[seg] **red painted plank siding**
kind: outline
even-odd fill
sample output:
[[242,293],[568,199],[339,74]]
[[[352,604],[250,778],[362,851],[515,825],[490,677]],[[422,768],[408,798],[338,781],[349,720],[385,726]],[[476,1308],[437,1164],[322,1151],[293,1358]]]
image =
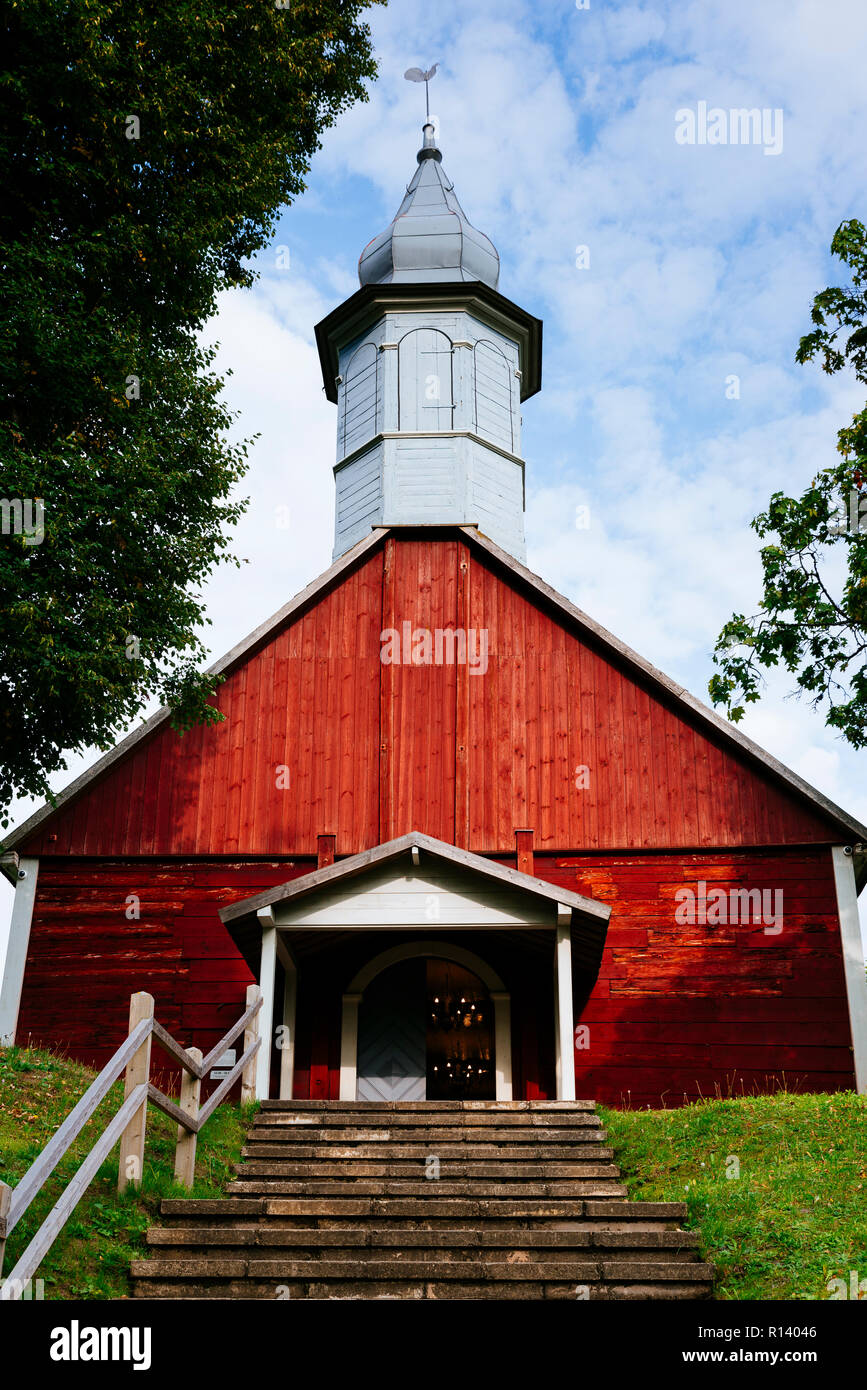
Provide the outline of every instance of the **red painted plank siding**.
[[[613,1104],[656,1105],[744,1089],[834,1090],[853,1086],[853,1067],[830,852],[826,849],[676,854],[535,855],[536,876],[612,904],[609,932],[599,977],[576,1021],[589,1028],[589,1047],[576,1050],[577,1093]],[[18,1038],[65,1048],[81,1060],[102,1065],[126,1033],[129,993],[145,988],[155,995],[158,1017],[181,1042],[209,1049],[241,1011],[250,972],[216,915],[219,907],[311,870],[315,861],[158,860],[44,861],[40,871]],[[314,957],[300,966],[295,1095],[335,1098],[339,1089],[340,994],[360,963],[383,947],[354,938],[354,959]],[[491,960],[513,995],[513,1056],[517,1096],[544,1099],[552,1090],[553,987],[547,962],[480,938],[472,948]],[[725,888],[764,888],[783,891],[783,932],[766,936],[759,925],[677,924],[675,892],[702,881]],[[133,892],[141,899],[139,920],[125,918],[125,898]]]
[[[609,903],[613,907],[599,979],[577,1020],[589,1029],[588,1047],[576,1049],[577,1092],[609,1103],[656,1106],[744,1090],[766,1091],[783,1084],[794,1090],[845,1090],[855,1084],[831,855],[827,848],[798,851],[586,856],[535,856],[535,875]],[[782,932],[766,935],[761,923],[693,924],[676,922],[677,890],[702,882],[724,890],[755,889],[782,892]]]
[[[458,539],[392,537],[229,674],[217,697],[226,721],[180,738],[165,725],[38,829],[25,852],[44,855],[313,854],[322,831],[336,833],[338,854],[353,853],[414,829],[484,852],[510,853],[516,826],[534,826],[537,850],[683,848],[833,842],[841,834],[809,803],[735,752],[698,731],[664,694],[645,687],[519,587],[519,582]],[[405,623],[432,631],[458,626],[488,632],[488,672],[473,675],[465,665],[382,665],[380,634]],[[576,787],[576,769],[589,768],[590,787]],[[277,768],[288,767],[289,788],[277,788]]]
[[[130,993],[145,989],[155,996],[157,1017],[182,1044],[200,1046],[206,1053],[243,1011],[246,987],[254,978],[217,915],[218,908],[309,871],[316,864],[302,861],[243,863],[229,861],[77,860],[43,860],[40,870],[17,1036],[19,1041],[67,1049],[81,1061],[102,1067],[127,1032]],[[126,898],[133,893],[139,900],[139,919],[126,917]]]

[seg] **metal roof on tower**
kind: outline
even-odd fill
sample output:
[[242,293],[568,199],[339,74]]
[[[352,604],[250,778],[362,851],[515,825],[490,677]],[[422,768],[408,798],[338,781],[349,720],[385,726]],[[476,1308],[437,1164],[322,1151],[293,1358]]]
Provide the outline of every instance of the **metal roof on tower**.
[[359,260],[359,279],[362,286],[373,284],[477,281],[496,289],[499,275],[499,256],[492,242],[469,222],[454,192],[454,186],[442,167],[442,155],[437,145],[434,124],[428,120],[423,126],[424,142],[417,156],[419,166],[407,189],[403,202],[389,227],[366,246]]

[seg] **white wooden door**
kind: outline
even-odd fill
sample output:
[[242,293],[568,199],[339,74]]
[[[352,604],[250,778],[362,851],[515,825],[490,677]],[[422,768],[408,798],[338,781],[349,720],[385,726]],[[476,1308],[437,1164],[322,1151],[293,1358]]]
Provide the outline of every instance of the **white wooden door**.
[[419,959],[404,962],[385,971],[373,981],[366,991],[359,1010],[357,1068],[357,1099],[369,1101],[424,1101],[426,1094],[426,1067],[425,960]]

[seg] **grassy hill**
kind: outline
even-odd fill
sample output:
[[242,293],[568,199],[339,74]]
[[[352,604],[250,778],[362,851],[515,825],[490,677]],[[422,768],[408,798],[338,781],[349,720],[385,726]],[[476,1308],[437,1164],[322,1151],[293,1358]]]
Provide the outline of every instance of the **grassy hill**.
[[[118,1150],[104,1164],[34,1277],[43,1280],[45,1299],[107,1299],[127,1297],[129,1260],[145,1255],[144,1234],[149,1224],[157,1223],[159,1202],[163,1196],[220,1196],[239,1158],[244,1126],[238,1106],[220,1106],[198,1135],[196,1185],[191,1193],[173,1182],[174,1153],[177,1125],[149,1105],[142,1187],[117,1194]],[[0,1179],[14,1186],[95,1077],[95,1073],[74,1062],[37,1049],[0,1049]],[[115,1085],[8,1240],[3,1270],[7,1275],[80,1164],[93,1142],[121,1103],[123,1090],[121,1081]]]
[[[867,1279],[867,1099],[848,1093],[800,1096],[783,1092],[775,1095],[708,1101],[669,1111],[601,1111],[633,1198],[687,1200],[689,1225],[701,1227],[704,1254],[720,1270],[717,1297],[727,1299],[827,1299],[829,1281],[857,1269],[859,1279]],[[127,1297],[129,1259],[144,1254],[144,1231],[158,1219],[159,1199],[166,1195],[189,1195],[172,1183],[176,1125],[149,1107],[144,1178],[141,1190],[117,1195],[117,1152],[103,1167],[38,1272],[47,1299]],[[92,1080],[94,1073],[71,1061],[34,1049],[0,1049],[0,1179],[14,1186]],[[198,1143],[196,1196],[220,1196],[239,1157],[246,1119],[236,1106],[222,1106],[205,1126]],[[120,1103],[122,1088],[119,1082],[8,1241],[4,1268],[7,1273],[77,1167],[96,1134]]]
[[851,1269],[867,1280],[867,1098],[848,1093],[799,1095],[783,1092],[773,1095],[714,1100],[665,1111],[602,1111],[632,1197],[687,1201],[689,1226],[701,1229],[703,1254],[719,1268],[716,1298],[737,1300],[828,1299],[828,1281],[843,1277],[848,1287]]

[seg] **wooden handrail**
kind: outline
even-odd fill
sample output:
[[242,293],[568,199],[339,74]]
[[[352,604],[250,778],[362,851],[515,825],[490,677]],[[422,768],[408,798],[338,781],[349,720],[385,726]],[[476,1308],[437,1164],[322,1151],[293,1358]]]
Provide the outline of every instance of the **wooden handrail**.
[[261,1008],[262,1002],[260,997],[255,1003],[251,1005],[226,1034],[199,1063],[192,1057],[189,1052],[176,1042],[163,1026],[154,1019],[153,1026],[153,1034],[156,1039],[170,1055],[174,1057],[187,1072],[200,1079],[204,1079],[214,1064],[257,1012]]
[[206,1103],[199,1112],[199,1125],[203,1125],[213,1112],[234,1083],[250,1065],[252,1060],[258,1052],[262,1042],[262,1037],[257,1037],[254,1043],[243,1055],[229,1074],[211,1095]]
[[146,1097],[146,1088],[142,1084],[129,1096],[94,1145],[68,1186],[20,1257],[10,1274],[0,1288],[0,1300],[10,1301],[20,1297],[24,1283],[31,1278],[62,1228],[105,1160],[121,1136],[123,1130]]
[[44,1149],[11,1192],[11,1199],[4,1230],[0,1234],[8,1237],[48,1178],[114,1083],[123,1072],[128,1061],[147,1035],[148,1021],[144,1020],[118,1049],[52,1137]]
[[262,1006],[263,1001],[261,992],[255,985],[248,988],[248,995],[255,991],[255,1000],[221,1040],[207,1055],[202,1061],[200,1075],[203,1077],[224,1052],[229,1044],[246,1028],[248,1024],[258,1013]]
[[255,1042],[243,1055],[209,1098],[205,1106],[201,1107],[196,1116],[185,1113],[177,1103],[173,1101],[151,1083],[148,1087],[148,1099],[169,1117],[174,1119],[190,1133],[197,1134],[225,1095],[258,1052],[261,1045],[261,1039],[257,1038]]
[[[189,1188],[194,1181],[196,1136],[239,1077],[243,1077],[242,1099],[254,1095],[254,1060],[262,1044],[257,1027],[263,1000],[257,985],[247,988],[247,1008],[221,1041],[204,1058],[198,1049],[185,1050],[154,1018],[154,1000],[144,992],[131,996],[130,1032],[14,1189],[0,1181],[0,1276],[6,1240],[115,1082],[125,1073],[125,1095],[123,1104],[92,1145],[83,1162],[6,1279],[0,1281],[0,1301],[17,1299],[112,1149],[120,1141],[119,1190],[141,1183],[148,1100],[178,1124],[174,1178]],[[180,1106],[149,1081],[150,1046],[153,1036],[193,1080],[182,1084]],[[202,1107],[199,1101],[200,1083],[217,1059],[243,1030],[244,1054]]]

